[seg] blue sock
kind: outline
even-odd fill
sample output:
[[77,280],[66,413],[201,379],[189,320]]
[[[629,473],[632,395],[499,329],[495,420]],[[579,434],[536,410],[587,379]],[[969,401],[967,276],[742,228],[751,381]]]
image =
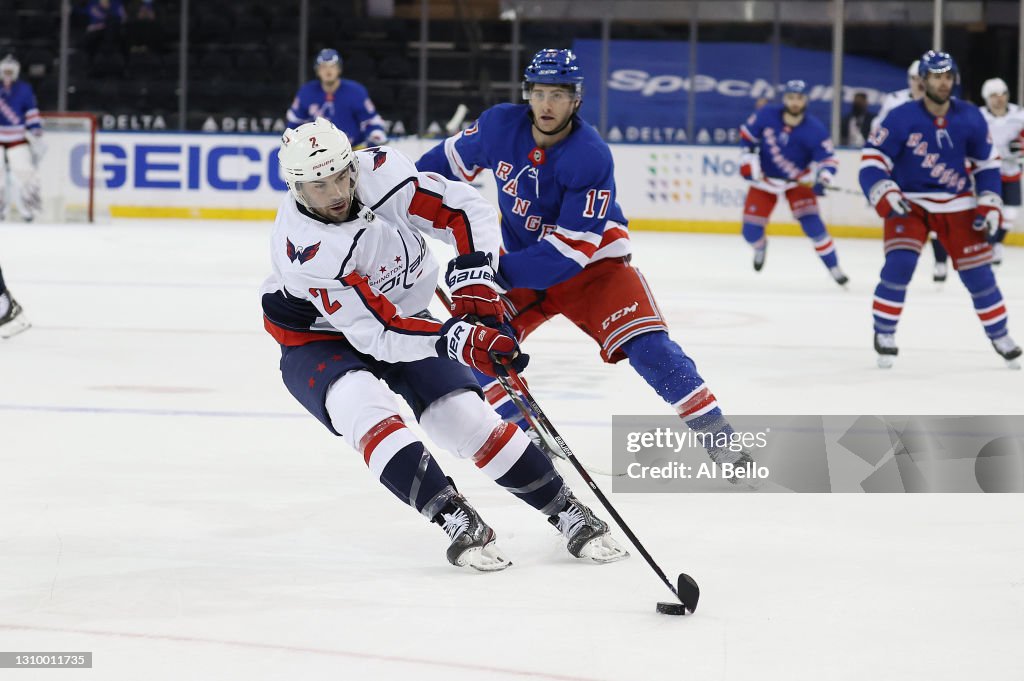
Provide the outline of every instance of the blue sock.
[[455,492],[439,466],[421,442],[414,442],[400,449],[385,466],[380,478],[381,482],[404,503],[411,505],[419,512],[430,518],[434,517]]
[[991,340],[1007,335],[1007,314],[1002,295],[996,283],[995,277],[990,265],[986,264],[972,269],[958,271],[959,275],[965,286],[971,294],[973,305],[986,334]]
[[530,443],[518,461],[504,474],[495,481],[521,500],[549,516],[558,513],[564,506],[568,490],[562,478],[546,454]]
[[818,214],[814,213],[802,216],[798,220],[804,233],[811,239],[816,252],[826,267],[830,268],[839,264],[835,249],[834,241],[828,233],[825,225]]
[[876,333],[890,334],[895,332],[905,300],[906,292],[918,259],[918,254],[913,251],[900,249],[888,252],[881,273],[881,279],[875,290],[873,305],[874,329]]

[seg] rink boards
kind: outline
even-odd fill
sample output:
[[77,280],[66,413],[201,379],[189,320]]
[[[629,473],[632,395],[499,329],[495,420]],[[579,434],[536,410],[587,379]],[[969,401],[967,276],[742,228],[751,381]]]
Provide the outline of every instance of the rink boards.
[[[275,135],[110,132],[99,135],[97,158],[98,178],[96,198],[98,218],[155,218],[271,220],[286,188],[276,165],[279,138]],[[739,148],[730,146],[704,146],[612,144],[619,201],[634,230],[738,233],[747,185],[739,174]],[[881,221],[859,193],[857,178],[860,150],[842,149],[837,152],[840,163],[835,190],[820,202],[822,215],[835,237],[880,237]],[[784,200],[776,208],[770,232],[777,234],[800,234]],[[394,147],[415,159],[438,141],[409,138],[394,141]],[[485,195],[494,199],[494,185],[489,173],[483,173],[479,184]],[[79,182],[82,172],[69,172],[69,183]],[[1011,234],[1010,241],[1024,243],[1024,236]]]

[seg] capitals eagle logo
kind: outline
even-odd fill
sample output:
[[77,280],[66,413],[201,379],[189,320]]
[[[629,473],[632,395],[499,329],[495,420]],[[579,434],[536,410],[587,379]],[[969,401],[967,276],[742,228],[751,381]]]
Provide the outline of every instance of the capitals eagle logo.
[[305,263],[315,257],[318,252],[321,242],[302,248],[296,248],[289,239],[286,238],[286,248],[287,256],[292,263],[298,260],[300,265]]

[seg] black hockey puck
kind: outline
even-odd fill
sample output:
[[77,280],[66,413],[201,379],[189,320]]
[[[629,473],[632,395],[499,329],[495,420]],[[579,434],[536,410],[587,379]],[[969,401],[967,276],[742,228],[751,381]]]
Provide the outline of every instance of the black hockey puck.
[[661,614],[674,615],[681,616],[686,614],[686,608],[682,603],[658,602],[656,607],[656,611]]

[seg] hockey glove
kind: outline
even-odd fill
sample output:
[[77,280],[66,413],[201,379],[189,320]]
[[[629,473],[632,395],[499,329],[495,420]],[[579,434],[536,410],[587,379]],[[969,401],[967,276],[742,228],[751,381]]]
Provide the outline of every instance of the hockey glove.
[[479,324],[472,324],[460,318],[451,318],[440,329],[441,336],[435,345],[438,356],[452,359],[492,377],[497,377],[495,365],[496,360],[520,373],[527,365],[530,357],[519,351],[518,345],[514,339],[486,326]]
[[741,156],[740,175],[746,180],[752,182],[756,182],[763,178],[760,166],[759,158],[756,152],[751,151],[749,152],[744,152]]
[[868,200],[874,207],[877,213],[883,218],[907,216],[911,210],[910,204],[896,183],[891,180],[881,180],[872,187],[868,194]]
[[817,173],[815,182],[813,186],[813,191],[816,196],[822,197],[826,195],[826,190],[831,187],[834,180],[834,173],[821,171]]
[[1003,203],[1001,197],[992,192],[984,192],[978,197],[973,224],[973,228],[977,231],[984,231],[988,233],[993,233],[998,230],[1002,223],[1002,213]]
[[386,134],[383,130],[377,129],[370,132],[367,136],[367,144],[370,146],[380,146],[386,144],[388,140]]
[[445,279],[451,294],[451,313],[453,317],[471,316],[493,326],[500,325],[504,320],[504,308],[498,295],[502,290],[495,281],[495,272],[491,265],[489,255],[481,251],[458,256],[450,261]]
[[1020,157],[1024,148],[1024,131],[1021,135],[1011,140],[1008,145],[1011,156],[1016,157]]

